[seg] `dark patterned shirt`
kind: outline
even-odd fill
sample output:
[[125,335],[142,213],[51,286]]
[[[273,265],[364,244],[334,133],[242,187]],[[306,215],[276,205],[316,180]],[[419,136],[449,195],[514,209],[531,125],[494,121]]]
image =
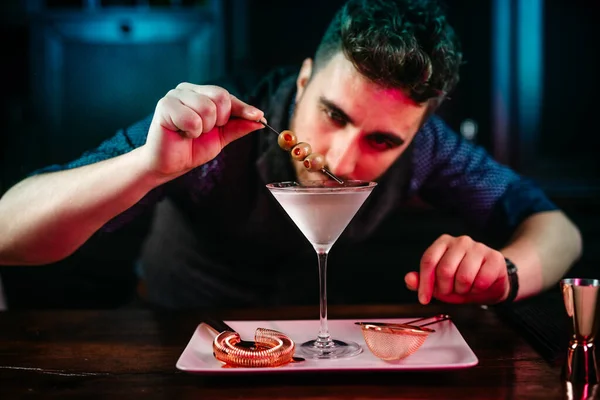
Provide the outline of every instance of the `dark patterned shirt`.
[[[286,153],[278,149],[275,134],[262,130],[251,134],[231,144],[213,160],[150,192],[138,203],[105,225],[103,231],[108,233],[121,227],[149,207],[155,207],[155,220],[140,259],[141,272],[146,282],[150,300],[165,307],[251,306],[316,301],[316,256],[312,248],[277,204],[265,187],[268,182],[294,180],[294,174]],[[385,247],[381,238],[382,224],[405,206],[410,199],[418,198],[436,208],[460,217],[471,226],[506,239],[524,219],[536,212],[553,210],[557,208],[534,183],[495,161],[486,151],[452,131],[439,117],[432,116],[422,127],[411,144],[403,154],[378,181],[378,186],[332,249],[332,253],[340,253],[339,260],[332,256],[330,262],[337,280],[331,301],[345,302],[350,291],[356,293],[364,286],[390,285],[391,275],[398,292],[405,290],[401,278],[407,271],[419,269],[417,264],[403,265],[399,258],[410,244],[394,242],[394,227]],[[280,130],[287,128],[294,96],[295,78],[283,70],[278,70],[260,82],[256,89],[245,96],[226,86],[229,90],[265,111],[271,125]],[[151,115],[104,142],[100,146],[68,164],[51,166],[38,172],[54,171],[82,166],[120,155],[144,144],[151,120]],[[388,260],[398,254],[392,265]],[[398,226],[398,231],[412,228]]]

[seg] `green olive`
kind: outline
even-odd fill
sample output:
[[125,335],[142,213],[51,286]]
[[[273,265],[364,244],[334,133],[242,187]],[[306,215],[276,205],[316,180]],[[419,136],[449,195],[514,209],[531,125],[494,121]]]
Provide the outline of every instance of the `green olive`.
[[283,149],[287,151],[288,151],[297,144],[297,138],[295,134],[291,131],[289,130],[284,130],[279,134],[278,139],[278,145]]
[[322,170],[325,166],[325,160],[324,156],[318,153],[312,153],[305,158],[303,162],[304,167],[308,170],[312,172],[316,172]]
[[305,159],[308,155],[310,155],[312,151],[311,146],[307,143],[305,142],[301,142],[297,144],[291,149],[291,155],[293,159],[297,161],[301,161]]

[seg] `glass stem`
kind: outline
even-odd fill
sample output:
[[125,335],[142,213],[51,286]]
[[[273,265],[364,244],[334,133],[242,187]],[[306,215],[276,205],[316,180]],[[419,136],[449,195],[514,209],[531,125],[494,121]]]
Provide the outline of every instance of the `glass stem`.
[[320,328],[317,343],[324,346],[331,344],[332,340],[328,329],[327,308],[327,265],[328,251],[317,251],[318,258],[319,278],[320,309]]

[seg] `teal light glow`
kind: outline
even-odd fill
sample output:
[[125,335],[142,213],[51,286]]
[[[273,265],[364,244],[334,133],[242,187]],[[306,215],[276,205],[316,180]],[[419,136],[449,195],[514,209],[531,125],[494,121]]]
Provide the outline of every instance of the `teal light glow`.
[[543,0],[520,0],[517,4],[517,38],[516,42],[517,60],[517,81],[519,118],[518,122],[522,138],[531,144],[535,142],[539,130],[540,112],[542,96],[543,72],[543,45],[542,41],[543,35]]
[[[494,156],[499,161],[513,165],[517,157],[519,161],[525,160],[536,145],[540,127],[543,75],[543,0],[494,0],[492,7],[492,100],[494,127]],[[516,146],[510,145],[513,133],[517,135]],[[510,151],[516,150],[519,146],[518,155]]]

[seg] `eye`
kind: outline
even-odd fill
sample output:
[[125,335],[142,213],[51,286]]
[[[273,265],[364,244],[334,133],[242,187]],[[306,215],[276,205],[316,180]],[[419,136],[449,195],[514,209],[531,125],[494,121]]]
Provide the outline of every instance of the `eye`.
[[379,134],[374,134],[367,137],[370,146],[375,149],[381,151],[389,150],[397,147],[400,145],[397,141],[390,139],[387,135]]
[[323,110],[326,115],[331,122],[338,126],[342,127],[346,125],[347,121],[345,117],[337,111],[328,108],[324,108]]

